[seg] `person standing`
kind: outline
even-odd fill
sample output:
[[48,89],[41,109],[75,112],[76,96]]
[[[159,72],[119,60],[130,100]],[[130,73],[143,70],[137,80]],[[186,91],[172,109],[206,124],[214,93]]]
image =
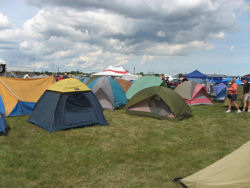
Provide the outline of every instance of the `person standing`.
[[182,82],[188,81],[188,80],[185,75],[182,80]]
[[230,113],[231,111],[231,104],[233,103],[237,110],[237,113],[239,113],[242,111],[239,108],[238,104],[236,102],[238,93],[237,92],[237,84],[235,83],[235,79],[232,78],[231,81],[231,87],[226,89],[229,91],[228,97],[227,95],[228,99],[228,111],[227,109],[226,113]]
[[[245,78],[242,78],[242,82],[244,83],[243,88],[243,97],[242,95],[244,103],[243,110],[244,112],[246,109],[247,104],[248,100],[249,90],[250,85]],[[248,112],[250,110],[248,107]]]

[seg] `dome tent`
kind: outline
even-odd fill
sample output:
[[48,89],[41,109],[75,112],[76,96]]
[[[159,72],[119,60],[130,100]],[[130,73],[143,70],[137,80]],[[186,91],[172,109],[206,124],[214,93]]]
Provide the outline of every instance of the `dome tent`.
[[177,94],[174,90],[159,86],[153,86],[155,87],[150,87],[142,90],[133,96],[126,106],[126,113],[133,114],[141,115],[163,119],[180,120],[191,116],[191,112],[190,108],[183,99],[182,97]]
[[150,87],[154,86],[158,86],[162,85],[163,81],[158,77],[154,76],[143,76],[139,78],[132,84],[132,85],[128,90],[126,94],[127,99],[130,100],[135,94],[144,89]]
[[191,81],[186,81],[184,82],[175,88],[175,90],[178,94],[184,98],[188,105],[193,105],[208,104],[212,104],[211,99],[210,101],[209,96],[205,87],[202,85],[198,83]]
[[120,108],[126,105],[127,103],[127,101],[125,93],[123,89],[118,82],[111,78],[107,77],[100,77],[102,78],[98,78],[89,83],[88,86],[96,96],[103,108],[111,110],[113,110],[116,108]]
[[108,125],[103,114],[103,110],[100,104],[95,96],[88,87],[78,80],[73,78],[70,78],[59,81],[46,90],[35,106],[34,110],[28,121],[41,127],[49,131],[49,132],[78,127],[88,126],[93,124]]
[[121,79],[116,79],[116,81],[120,84],[124,91],[124,92],[128,92],[126,91],[131,87],[132,83],[129,81]]

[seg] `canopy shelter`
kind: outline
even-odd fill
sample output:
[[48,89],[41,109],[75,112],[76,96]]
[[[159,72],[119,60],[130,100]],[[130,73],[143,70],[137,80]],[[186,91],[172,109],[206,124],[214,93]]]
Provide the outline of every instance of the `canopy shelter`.
[[55,81],[53,76],[51,77],[46,77],[42,78],[30,79],[14,78],[0,77],[0,113],[5,114],[5,116],[15,116],[31,114],[32,111],[35,104],[42,95],[46,89],[50,87]]
[[128,103],[126,107],[126,113],[139,115],[152,117],[161,119],[180,120],[191,116],[191,112],[190,108],[186,103],[181,96],[177,94],[174,90],[159,86],[152,86],[154,87],[149,87],[142,90],[135,94]]
[[204,74],[197,70],[194,71],[190,73],[185,75],[187,78],[193,78],[206,79],[207,77],[208,76]]
[[250,141],[236,150],[230,154],[221,159],[207,167],[197,172],[192,175],[180,180],[183,185],[189,188],[246,188],[250,187]]
[[109,76],[120,77],[126,74],[128,74],[128,72],[122,67],[109,66],[108,68],[103,71],[96,73],[92,74],[92,76]]
[[188,104],[192,106],[193,105],[208,104],[212,104],[211,99],[210,101],[209,96],[205,87],[201,84],[191,81],[186,81],[184,82],[175,88],[175,90],[178,94],[182,96],[187,103]]
[[132,85],[129,89],[126,94],[127,99],[130,100],[135,94],[144,89],[150,87],[154,86],[158,86],[162,85],[163,81],[158,77],[154,76],[143,76],[141,77],[132,84]]
[[85,84],[78,80],[73,78],[69,78],[60,81],[48,88],[44,93],[35,106],[34,110],[28,121],[41,127],[45,129],[50,132],[78,127],[88,126],[96,124],[103,125],[108,125],[108,124],[103,114],[103,109],[98,101],[96,97]]

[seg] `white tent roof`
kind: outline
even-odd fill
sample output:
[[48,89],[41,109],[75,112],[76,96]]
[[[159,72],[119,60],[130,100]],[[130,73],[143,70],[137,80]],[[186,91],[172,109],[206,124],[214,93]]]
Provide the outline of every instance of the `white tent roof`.
[[0,58],[0,64],[6,64],[6,62]]
[[121,77],[122,79],[130,81],[131,80],[136,80],[140,77],[139,76],[128,73],[126,74]]
[[120,67],[109,66],[108,68],[101,72],[99,72],[91,75],[95,76],[97,75],[104,76],[121,76],[125,74],[129,74],[128,73],[124,68]]

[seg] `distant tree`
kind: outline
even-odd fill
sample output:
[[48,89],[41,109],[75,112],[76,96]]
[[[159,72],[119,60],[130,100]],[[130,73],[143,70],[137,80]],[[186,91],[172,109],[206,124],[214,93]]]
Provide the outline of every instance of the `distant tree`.
[[143,76],[144,76],[144,73],[142,72],[138,73]]
[[183,76],[183,74],[181,73],[179,73],[179,78],[182,78]]

